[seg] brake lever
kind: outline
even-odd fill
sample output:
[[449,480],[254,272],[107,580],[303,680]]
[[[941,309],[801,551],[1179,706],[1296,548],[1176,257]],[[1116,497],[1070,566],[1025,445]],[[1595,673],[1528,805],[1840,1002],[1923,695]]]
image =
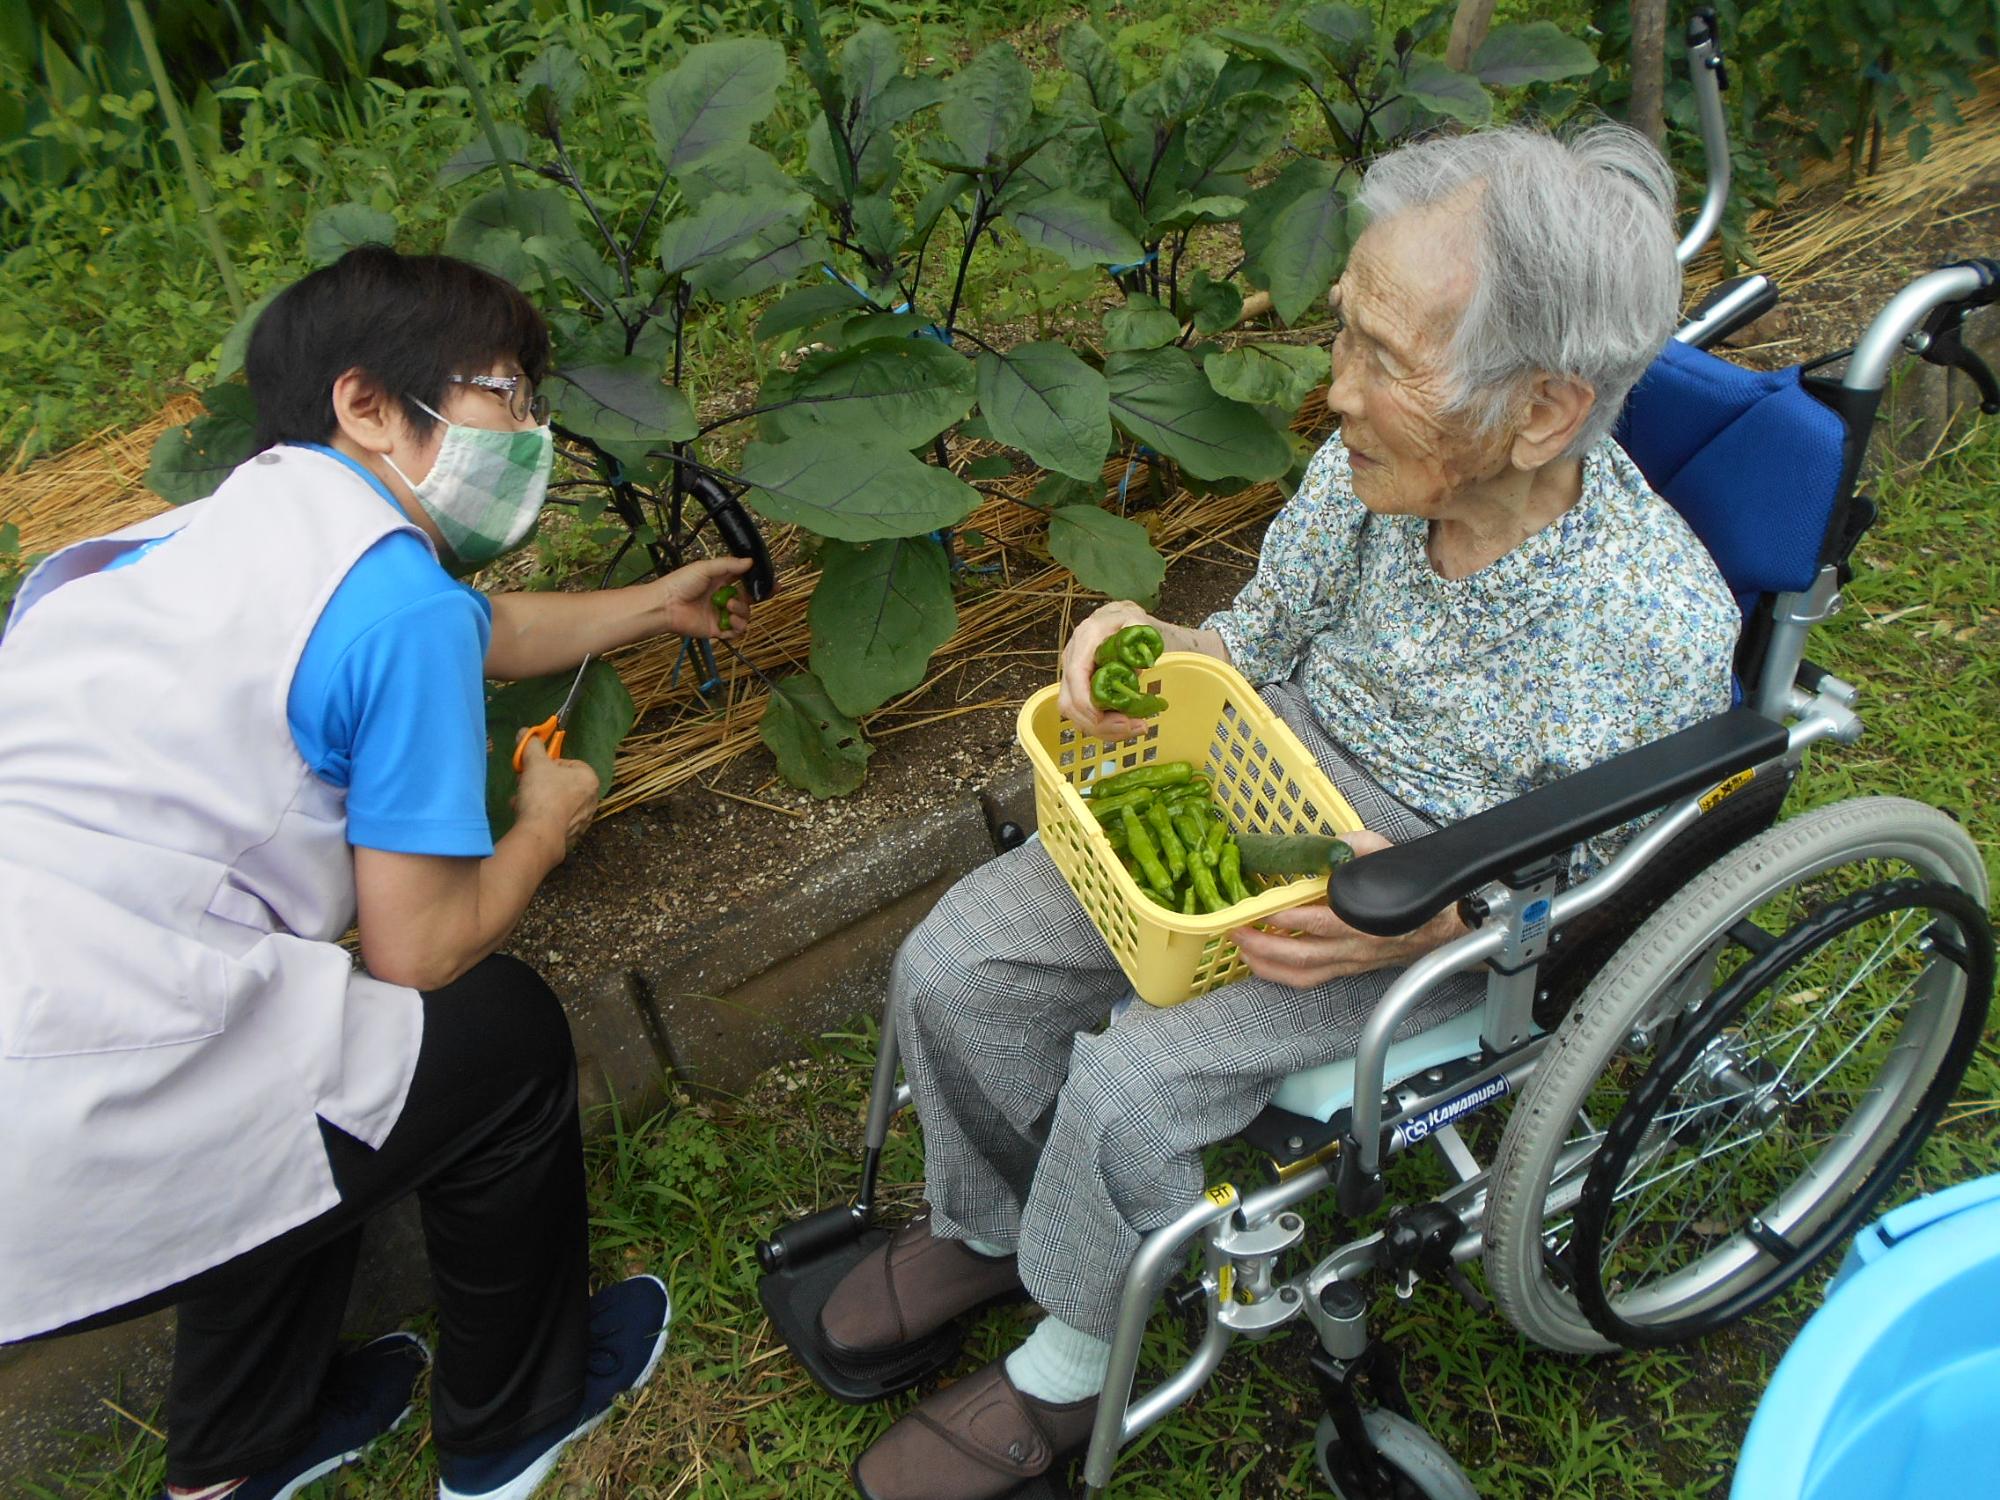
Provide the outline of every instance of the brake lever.
[[[2000,414],[2000,382],[1978,353],[1965,343],[1963,336],[1963,320],[1968,309],[1968,302],[1958,301],[1936,309],[1914,341],[1918,355],[1927,362],[1941,367],[1959,370],[1971,380],[1979,393],[1982,413],[1989,415]],[[1996,278],[1995,290],[2000,292],[2000,278]]]

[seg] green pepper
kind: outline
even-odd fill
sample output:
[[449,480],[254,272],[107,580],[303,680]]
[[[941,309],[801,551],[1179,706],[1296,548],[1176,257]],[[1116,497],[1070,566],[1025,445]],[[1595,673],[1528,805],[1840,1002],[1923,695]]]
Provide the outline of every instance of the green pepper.
[[1096,669],[1091,680],[1091,696],[1093,704],[1100,708],[1142,719],[1155,717],[1168,705],[1162,697],[1142,691],[1135,669],[1122,663],[1113,663]]
[[1100,644],[1094,656],[1093,665],[1099,667],[1116,663],[1132,668],[1135,672],[1147,670],[1156,663],[1163,650],[1162,636],[1157,629],[1146,625],[1134,625],[1123,628]]
[[1241,850],[1232,840],[1222,847],[1217,867],[1217,873],[1220,885],[1232,903],[1249,900],[1254,893],[1247,887],[1241,873]]
[[715,613],[717,630],[726,634],[732,627],[732,620],[728,605],[738,592],[738,584],[728,583],[717,589],[711,596],[710,602]]
[[1188,866],[1187,854],[1177,835],[1164,805],[1156,800],[1144,809],[1143,815],[1153,835],[1162,859],[1177,882],[1185,876]]
[[1206,856],[1205,862],[1212,867],[1218,866],[1221,854],[1226,844],[1234,848],[1234,841],[1228,837],[1226,827],[1218,818],[1207,825],[1204,834],[1204,852]]
[[1147,883],[1163,891],[1172,892],[1174,883],[1142,821],[1129,806],[1120,815],[1131,853],[1138,864]]
[[1142,811],[1146,805],[1155,800],[1158,794],[1153,788],[1133,788],[1130,792],[1121,792],[1114,796],[1093,798],[1086,805],[1100,823],[1114,822],[1120,812],[1127,807]]
[[1182,914],[1187,915],[1197,914],[1197,899],[1194,886],[1190,883],[1183,895],[1181,909]]
[[1196,864],[1191,871],[1191,884],[1204,911],[1210,913],[1222,910],[1229,904],[1222,896],[1217,884],[1215,874],[1205,866]]
[[1190,863],[1197,862],[1214,866],[1214,854],[1208,850],[1201,822],[1196,814],[1186,811],[1173,811],[1171,815],[1173,824],[1186,851]]
[[1127,791],[1141,789],[1161,789],[1191,780],[1195,774],[1192,764],[1186,761],[1172,761],[1140,766],[1094,780],[1089,785],[1093,799],[1121,795]]

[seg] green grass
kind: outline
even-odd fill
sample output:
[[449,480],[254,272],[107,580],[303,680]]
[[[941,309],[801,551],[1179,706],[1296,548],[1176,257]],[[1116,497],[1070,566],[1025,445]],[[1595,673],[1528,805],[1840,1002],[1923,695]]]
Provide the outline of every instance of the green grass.
[[[555,1494],[835,1497],[847,1493],[843,1467],[906,1403],[859,1409],[838,1405],[814,1389],[770,1337],[757,1300],[753,1241],[785,1218],[851,1194],[873,1042],[868,1026],[820,1041],[813,1060],[772,1071],[741,1101],[678,1104],[652,1121],[615,1128],[594,1150],[594,1246],[601,1277],[645,1266],[669,1279],[678,1311],[669,1355],[650,1389],[564,1464]],[[1818,1299],[1823,1277],[1814,1277],[1735,1328],[1688,1348],[1583,1361],[1526,1346],[1498,1316],[1472,1313],[1452,1292],[1426,1282],[1407,1303],[1380,1285],[1374,1327],[1401,1347],[1406,1385],[1423,1421],[1469,1469],[1488,1500],[1648,1500],[1723,1494],[1750,1413],[1777,1358]],[[2000,714],[2000,424],[1989,424],[1959,451],[1884,492],[1885,519],[1864,543],[1848,607],[1816,640],[1814,657],[1858,685],[1868,732],[1858,747],[1816,750],[1793,810],[1867,792],[1902,794],[1958,811],[1993,869],[2000,864],[2000,751],[1990,731]],[[1300,1327],[1263,1346],[1239,1345],[1205,1392],[1124,1455],[1113,1489],[1121,1497],[1287,1496],[1320,1493],[1308,1446],[1317,1413],[1304,1363],[1308,1334]],[[1999,1169],[2000,1058],[1991,1027],[1956,1103],[1897,1191],[1902,1198]],[[159,1443],[123,1416],[109,1439],[79,1439],[75,1459],[31,1494],[150,1497],[159,1482]],[[422,1428],[401,1436],[320,1493],[358,1500],[412,1500],[435,1492]],[[884,1173],[894,1208],[920,1196],[921,1151],[907,1117],[893,1136]],[[1186,1352],[1191,1323],[1157,1316],[1143,1369],[1159,1370]],[[985,1323],[972,1340],[967,1363],[1003,1351],[1025,1326],[1012,1312]],[[1411,1200],[1436,1184],[1427,1160],[1398,1163],[1390,1196]],[[1329,1204],[1312,1205],[1307,1246],[1321,1253],[1339,1241]],[[1215,1172],[1250,1182],[1249,1159],[1219,1148]]]

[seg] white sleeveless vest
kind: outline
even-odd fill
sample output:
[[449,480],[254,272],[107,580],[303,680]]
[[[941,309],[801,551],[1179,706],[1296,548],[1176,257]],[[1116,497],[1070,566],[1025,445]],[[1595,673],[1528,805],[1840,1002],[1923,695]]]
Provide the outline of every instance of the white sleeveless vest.
[[[372,543],[399,529],[423,535],[351,469],[325,454],[284,446],[242,464],[211,498],[53,555],[24,582],[0,650],[0,1342],[27,1336],[130,1301],[216,1265],[326,1211],[338,1201],[315,1116],[378,1146],[400,1113],[422,1037],[418,994],[359,974],[336,942],[356,914],[344,792],[318,780],[300,757],[286,719],[288,692],[304,645],[333,591]],[[142,540],[176,535],[125,569],[102,570]]]

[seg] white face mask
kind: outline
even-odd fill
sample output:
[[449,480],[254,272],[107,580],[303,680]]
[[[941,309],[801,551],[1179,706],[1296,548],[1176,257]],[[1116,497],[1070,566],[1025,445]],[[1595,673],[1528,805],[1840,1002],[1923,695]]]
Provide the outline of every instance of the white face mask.
[[433,520],[454,554],[466,564],[483,564],[518,546],[532,531],[545,499],[553,461],[553,437],[549,425],[523,430],[499,431],[450,422],[420,400],[415,403],[445,426],[446,431],[433,466],[422,483],[412,482],[392,459],[383,456]]

